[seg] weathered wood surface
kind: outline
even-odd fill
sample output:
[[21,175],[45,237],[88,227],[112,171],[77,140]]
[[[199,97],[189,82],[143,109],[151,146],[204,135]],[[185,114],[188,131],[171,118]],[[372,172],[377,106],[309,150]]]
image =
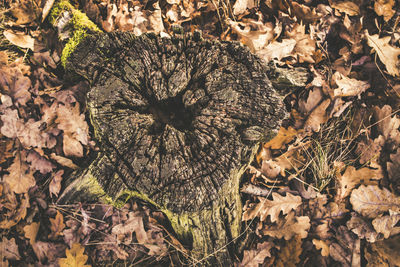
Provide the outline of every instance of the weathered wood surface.
[[[150,34],[137,37],[130,33],[94,34],[83,40],[68,59],[67,67],[86,78],[91,84],[91,89],[87,96],[87,105],[96,139],[100,148],[97,158],[86,170],[74,174],[73,181],[61,197],[65,200],[75,200],[79,197],[97,197],[106,195],[115,198],[128,191],[154,204],[168,215],[178,236],[192,244],[195,258],[211,255],[203,263],[226,266],[231,264],[233,246],[225,246],[240,233],[241,206],[239,192],[239,181],[245,167],[249,164],[260,141],[267,141],[279,126],[281,121],[286,115],[281,98],[276,93],[266,75],[267,69],[259,59],[238,43],[206,41],[191,37],[166,39]],[[93,190],[100,184],[103,190]]]

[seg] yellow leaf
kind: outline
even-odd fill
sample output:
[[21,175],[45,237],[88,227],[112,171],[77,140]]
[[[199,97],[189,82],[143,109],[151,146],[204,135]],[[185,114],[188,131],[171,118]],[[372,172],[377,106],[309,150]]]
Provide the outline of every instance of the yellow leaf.
[[391,37],[387,36],[380,39],[378,34],[373,35],[369,35],[367,31],[365,31],[365,36],[367,37],[368,45],[373,48],[376,52],[379,58],[386,67],[387,70],[390,75],[396,76],[400,76],[398,65],[399,67],[400,63],[398,57],[400,54],[400,48],[394,47],[389,44]]
[[24,235],[25,237],[29,239],[30,244],[33,245],[36,241],[36,237],[40,226],[40,222],[38,223],[34,222],[29,225],[26,225],[23,229],[25,234]]
[[312,241],[315,246],[317,249],[317,250],[321,249],[321,255],[325,257],[329,256],[329,244],[325,243],[327,242],[323,240],[313,239]]
[[71,249],[66,249],[66,258],[61,258],[59,259],[59,263],[60,267],[91,267],[91,266],[85,264],[88,258],[88,256],[84,254],[84,248],[78,243],[74,243]]
[[55,218],[54,219],[50,218],[51,226],[51,228],[50,226],[52,232],[51,233],[49,236],[50,239],[54,239],[62,235],[62,232],[65,227],[65,225],[63,220],[63,216],[57,209],[57,213]]
[[287,129],[283,127],[280,128],[278,134],[271,140],[264,145],[264,147],[274,149],[278,149],[282,148],[282,146],[292,141],[296,135],[297,133],[296,129],[292,128],[294,127],[289,126],[288,129]]
[[387,22],[388,21],[392,18],[395,13],[395,12],[393,9],[395,2],[394,0],[375,0],[374,9],[377,15],[379,16],[383,16],[385,21]]

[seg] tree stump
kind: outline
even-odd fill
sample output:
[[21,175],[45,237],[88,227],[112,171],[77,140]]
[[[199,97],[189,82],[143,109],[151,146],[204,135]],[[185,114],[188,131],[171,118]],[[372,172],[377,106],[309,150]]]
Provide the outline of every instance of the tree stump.
[[61,197],[63,201],[74,201],[78,199],[115,199],[126,193],[136,196],[153,204],[166,214],[179,238],[192,247],[193,264],[232,266],[235,238],[240,235],[241,209],[239,187],[240,177],[252,159],[260,142],[269,140],[274,134],[282,119],[287,115],[280,96],[276,93],[266,75],[266,65],[246,48],[237,43],[227,42],[207,41],[195,36],[164,38],[151,34],[147,34],[137,37],[129,33],[93,34],[85,38],[68,58],[67,67],[87,79],[92,86],[87,96],[87,107],[100,151],[89,167],[72,175],[70,184]]

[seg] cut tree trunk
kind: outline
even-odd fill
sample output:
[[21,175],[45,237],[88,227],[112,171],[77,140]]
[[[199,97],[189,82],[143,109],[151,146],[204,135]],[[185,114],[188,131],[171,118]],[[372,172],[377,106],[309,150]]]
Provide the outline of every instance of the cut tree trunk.
[[180,240],[191,247],[193,264],[198,265],[231,266],[235,250],[235,242],[240,234],[242,206],[239,191],[240,178],[252,159],[260,142],[269,140],[279,127],[282,120],[287,115],[280,97],[275,91],[267,77],[267,66],[246,48],[237,43],[228,42],[206,41],[194,36],[163,38],[150,33],[137,37],[130,33],[92,33],[87,35],[66,55],[64,63],[67,69],[80,75],[90,82],[91,88],[87,96],[87,107],[97,143],[101,150],[90,166],[71,175],[68,186],[60,197],[60,202],[72,202],[80,200],[114,200],[125,194],[138,197],[152,204],[166,214]]

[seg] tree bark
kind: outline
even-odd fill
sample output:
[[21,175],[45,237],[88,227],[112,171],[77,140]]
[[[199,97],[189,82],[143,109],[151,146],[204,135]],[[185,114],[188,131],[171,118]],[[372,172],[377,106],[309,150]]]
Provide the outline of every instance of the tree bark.
[[267,69],[263,62],[238,43],[207,41],[192,36],[163,38],[150,33],[137,37],[129,33],[99,34],[86,34],[65,59],[65,67],[87,79],[92,86],[87,96],[87,106],[97,142],[100,150],[96,158],[89,167],[71,175],[68,186],[60,197],[60,202],[71,202],[81,200],[97,200],[112,201],[126,194],[146,200],[164,212],[169,218],[178,237],[192,248],[192,263],[196,265],[231,266],[235,251],[235,243],[240,234],[242,205],[239,192],[240,178],[253,157],[260,142],[269,140],[273,136],[281,121],[287,114],[283,106],[281,97],[276,93],[266,75]]

